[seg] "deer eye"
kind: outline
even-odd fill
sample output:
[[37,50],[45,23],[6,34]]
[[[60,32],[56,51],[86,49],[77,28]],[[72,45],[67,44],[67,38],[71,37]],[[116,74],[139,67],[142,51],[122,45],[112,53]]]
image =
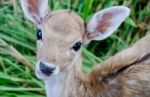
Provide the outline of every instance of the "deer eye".
[[74,49],[76,51],[78,51],[81,47],[82,43],[80,42],[79,42],[75,43],[75,45],[71,48]]
[[42,31],[43,30],[39,29],[37,31],[36,38],[37,36],[37,40],[41,40],[42,38]]

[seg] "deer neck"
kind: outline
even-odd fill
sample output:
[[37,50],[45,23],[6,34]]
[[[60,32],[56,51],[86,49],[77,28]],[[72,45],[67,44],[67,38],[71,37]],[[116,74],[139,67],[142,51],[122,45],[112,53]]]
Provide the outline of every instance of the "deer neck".
[[81,66],[82,62],[82,58],[80,57],[76,59],[78,60],[76,61],[74,61],[70,67],[64,72],[63,72],[56,76],[52,76],[50,79],[45,81],[46,91],[47,97],[70,97],[74,96],[73,97],[78,97],[74,95],[76,95],[79,93],[76,93],[80,91],[78,91],[79,85],[82,85],[84,81],[85,75],[82,71]]

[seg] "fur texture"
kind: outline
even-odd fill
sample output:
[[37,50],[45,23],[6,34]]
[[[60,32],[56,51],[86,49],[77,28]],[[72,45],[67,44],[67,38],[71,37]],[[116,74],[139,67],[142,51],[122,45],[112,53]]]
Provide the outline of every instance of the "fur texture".
[[[130,48],[124,50],[111,57],[107,60],[100,64],[99,64],[93,68],[92,72],[88,75],[84,74],[78,66],[78,62],[74,63],[74,68],[73,68],[68,72],[64,73],[59,76],[54,76],[56,77],[51,79],[58,79],[54,81],[53,82],[57,83],[58,86],[54,86],[51,88],[47,89],[47,91],[48,97],[149,97],[150,93],[150,56],[146,59],[136,63],[130,66],[121,72],[117,73],[116,71],[125,66],[129,64],[131,64],[141,59],[145,56],[150,53],[150,45],[149,43],[150,39],[150,35],[145,36],[145,37],[135,44]],[[50,94],[54,87],[59,87],[57,92],[55,95],[59,94],[59,96],[53,96]],[[46,83],[46,87],[50,87],[52,86],[48,83],[53,80],[47,80]]]
[[[37,56],[36,73],[40,79],[44,80],[46,88],[46,93],[48,97],[150,97],[150,57],[149,59],[150,53],[150,36],[149,34],[142,39],[136,43],[130,48],[124,50],[111,57],[107,60],[102,63],[95,66],[90,74],[86,75],[81,69],[82,61],[82,52],[81,48],[77,51],[74,50],[73,47],[76,43],[81,42],[82,44],[90,42],[92,40],[101,40],[111,35],[113,31],[115,31],[119,26],[126,18],[129,14],[130,10],[126,7],[120,6],[112,7],[96,13],[89,21],[85,26],[84,21],[78,15],[71,11],[63,11],[65,10],[50,12],[47,5],[47,0],[37,0],[37,3],[33,0],[20,0],[25,14],[27,18],[33,22],[38,26],[42,33],[41,39],[37,41]],[[56,68],[53,74],[47,76],[42,73],[39,68],[39,64],[41,62],[48,67]]]

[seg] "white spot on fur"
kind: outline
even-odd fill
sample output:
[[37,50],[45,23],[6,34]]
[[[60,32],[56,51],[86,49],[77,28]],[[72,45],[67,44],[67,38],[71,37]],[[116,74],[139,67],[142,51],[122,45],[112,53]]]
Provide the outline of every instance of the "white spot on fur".
[[116,83],[116,79],[111,79],[110,81],[109,79],[109,84],[113,84]]
[[59,76],[60,75],[54,76],[53,76],[48,80],[43,81],[45,82],[46,90],[47,97],[62,97],[62,95],[61,95],[63,92],[64,91],[62,85],[63,85],[61,81],[62,76],[61,75]]
[[135,80],[127,80],[129,81],[125,81],[130,85],[136,85],[137,83],[137,81]]

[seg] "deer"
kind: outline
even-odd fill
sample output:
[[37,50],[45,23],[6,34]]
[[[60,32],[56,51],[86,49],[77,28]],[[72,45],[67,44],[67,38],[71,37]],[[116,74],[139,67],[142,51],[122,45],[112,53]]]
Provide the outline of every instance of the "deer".
[[93,40],[101,40],[105,39],[111,35],[123,22],[128,17],[130,13],[130,8],[123,6],[114,6],[107,8],[95,13],[89,20],[86,24],[81,17],[73,11],[67,10],[63,10],[51,11],[48,5],[48,0],[20,0],[21,4],[25,17],[35,24],[36,24],[38,29],[37,34],[37,60],[35,68],[35,72],[36,76],[44,82],[46,90],[46,96],[49,97],[150,97],[150,42],[150,34],[147,35],[132,46],[128,48],[121,51],[93,67],[91,73],[87,74],[83,71],[81,67],[82,63],[82,48]]

